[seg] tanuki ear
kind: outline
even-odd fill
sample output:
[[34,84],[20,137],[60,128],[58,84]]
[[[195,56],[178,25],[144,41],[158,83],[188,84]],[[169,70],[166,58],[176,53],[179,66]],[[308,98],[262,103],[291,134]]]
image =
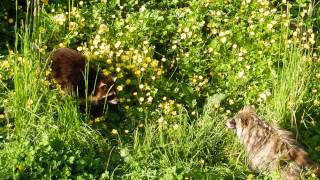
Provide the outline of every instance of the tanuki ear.
[[253,107],[249,105],[245,105],[242,110],[244,112],[255,112],[254,108]]

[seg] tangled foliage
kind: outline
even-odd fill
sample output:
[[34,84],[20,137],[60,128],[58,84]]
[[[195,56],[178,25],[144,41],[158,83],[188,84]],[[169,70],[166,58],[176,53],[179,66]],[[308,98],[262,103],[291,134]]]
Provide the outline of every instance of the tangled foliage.
[[[314,118],[319,117],[319,111],[314,109],[320,105],[319,85],[320,73],[319,69],[318,32],[320,10],[307,0],[301,0],[294,3],[287,1],[251,0],[129,0],[125,1],[111,0],[63,1],[28,1],[19,8],[24,10],[26,18],[16,35],[16,50],[4,53],[0,52],[0,91],[5,93],[0,93],[0,146],[0,166],[4,178],[81,178],[88,179],[117,177],[136,178],[165,178],[175,177],[179,179],[191,177],[197,178],[212,177],[206,174],[216,174],[216,178],[245,176],[248,172],[235,158],[243,159],[232,139],[223,129],[222,119],[241,108],[245,104],[251,104],[262,109],[281,109],[279,119],[287,127],[293,124],[293,117],[307,112],[311,118],[302,119],[298,124],[303,139],[314,139],[308,147],[314,159],[318,158],[320,132],[316,129],[320,124]],[[97,64],[104,74],[116,77],[116,87],[120,102],[119,107],[111,110],[103,117],[92,120],[78,114],[77,102],[61,95],[50,87],[51,80],[47,78],[49,74],[47,57],[55,48],[70,47],[83,53],[90,62]],[[13,24],[22,20],[21,15],[15,19],[12,10],[12,1],[1,2],[0,18],[5,17],[0,23],[0,27],[6,36],[14,37]],[[95,129],[93,134],[86,123]],[[284,106],[278,107],[278,101]],[[211,103],[212,97],[217,102]],[[14,160],[1,163],[8,159]],[[15,42],[10,42],[12,48]],[[2,50],[5,44],[0,44]]]

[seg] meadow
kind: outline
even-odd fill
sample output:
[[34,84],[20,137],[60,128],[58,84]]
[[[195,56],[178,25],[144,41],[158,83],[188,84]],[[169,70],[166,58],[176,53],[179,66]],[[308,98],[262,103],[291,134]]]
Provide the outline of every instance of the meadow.
[[[199,179],[279,179],[278,173],[260,174],[247,168],[245,152],[235,135],[225,127],[225,121],[244,106],[250,104],[269,122],[294,132],[298,141],[309,153],[312,160],[320,164],[320,56],[319,52],[320,6],[317,1],[309,0],[286,1],[256,0],[80,0],[28,0],[24,1],[0,0],[0,7],[0,151],[0,179]],[[69,47],[84,53],[90,62],[97,64],[104,74],[117,77],[116,86],[120,103],[115,107],[106,107],[105,113],[100,117],[94,118],[88,114],[79,112],[79,100],[64,93],[50,77],[49,58],[51,51],[61,47]],[[312,173],[306,172],[301,179],[316,179]]]

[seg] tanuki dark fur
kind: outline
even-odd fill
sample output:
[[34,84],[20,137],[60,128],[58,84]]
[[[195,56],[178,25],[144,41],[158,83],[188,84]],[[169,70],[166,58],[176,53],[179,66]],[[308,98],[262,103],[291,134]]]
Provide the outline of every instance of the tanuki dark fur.
[[264,121],[250,106],[246,106],[233,117],[228,120],[226,124],[228,128],[233,129],[244,146],[248,156],[248,164],[251,169],[260,172],[268,172],[277,170],[281,173],[281,178],[287,180],[297,180],[300,174],[303,169],[310,169],[318,176],[320,176],[320,170],[319,166],[312,162],[307,153],[298,143],[293,137],[291,132],[285,130],[269,124]]

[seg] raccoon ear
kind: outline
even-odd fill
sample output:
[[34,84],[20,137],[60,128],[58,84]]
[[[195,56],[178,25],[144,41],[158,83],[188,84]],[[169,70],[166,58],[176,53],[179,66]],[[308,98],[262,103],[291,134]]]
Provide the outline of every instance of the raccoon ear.
[[117,79],[117,77],[112,76],[112,80],[115,82]]
[[99,87],[100,88],[101,88],[107,85],[108,84],[103,83],[105,82],[100,82]]

